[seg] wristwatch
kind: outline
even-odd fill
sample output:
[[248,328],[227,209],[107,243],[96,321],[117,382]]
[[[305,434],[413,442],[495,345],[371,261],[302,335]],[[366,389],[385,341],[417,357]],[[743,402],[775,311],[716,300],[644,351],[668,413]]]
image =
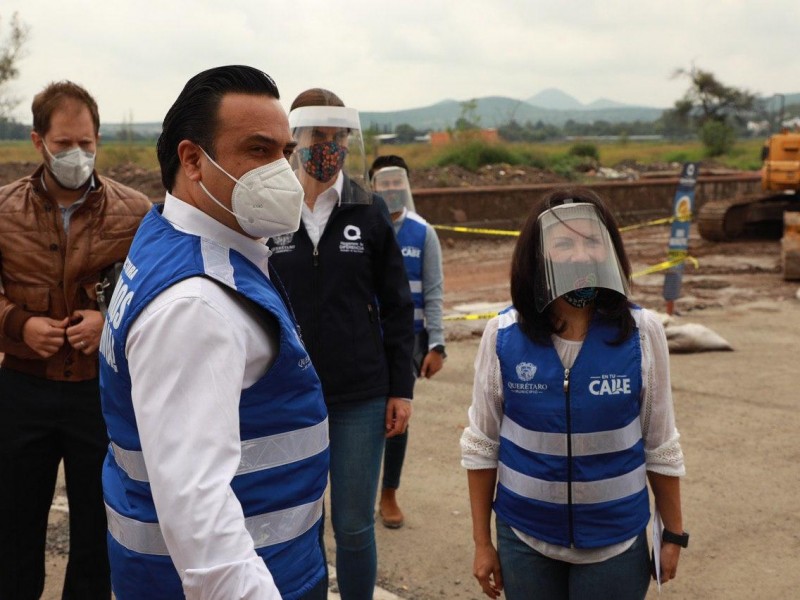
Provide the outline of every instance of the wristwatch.
[[684,531],[682,534],[675,533],[668,530],[664,528],[661,538],[663,543],[670,543],[678,545],[684,548],[688,546],[689,537],[689,533]]
[[445,346],[441,344],[439,344],[432,347],[431,351],[439,353],[442,357],[443,359],[447,357],[447,355],[445,351]]

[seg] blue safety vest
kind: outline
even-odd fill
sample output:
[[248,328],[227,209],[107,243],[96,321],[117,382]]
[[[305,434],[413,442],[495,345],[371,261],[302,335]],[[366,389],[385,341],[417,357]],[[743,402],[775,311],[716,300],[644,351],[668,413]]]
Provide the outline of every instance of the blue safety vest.
[[415,308],[414,313],[414,333],[421,333],[424,329],[424,294],[422,278],[423,272],[424,249],[427,232],[427,222],[421,217],[415,213],[406,210],[405,218],[397,234],[398,245],[400,246]]
[[[101,342],[100,380],[103,411],[111,442],[103,469],[103,484],[109,527],[108,543],[113,587],[117,600],[183,598],[182,582],[169,556],[155,510],[131,398],[131,382],[125,350],[129,328],[141,311],[162,291],[183,279],[203,275],[231,288],[272,314],[280,328],[280,348],[274,363],[261,378],[241,394],[239,412],[242,459],[230,486],[242,506],[247,528],[253,538],[257,554],[264,559],[284,599],[300,598],[323,578],[325,567],[319,540],[323,498],[329,466],[327,416],[319,379],[299,338],[294,321],[269,278],[241,254],[205,239],[175,230],[155,208],[142,221],[109,307]],[[207,364],[187,368],[211,368]]]
[[496,346],[503,381],[504,413],[500,434],[497,492],[494,507],[498,516],[512,526],[540,540],[567,547],[590,548],[606,546],[635,537],[645,528],[650,516],[646,478],[644,446],[639,415],[642,386],[641,368],[642,360],[638,329],[620,345],[609,344],[619,335],[616,327],[594,318],[572,369],[564,369],[554,346],[535,344],[519,329],[517,311],[512,308],[501,313]]

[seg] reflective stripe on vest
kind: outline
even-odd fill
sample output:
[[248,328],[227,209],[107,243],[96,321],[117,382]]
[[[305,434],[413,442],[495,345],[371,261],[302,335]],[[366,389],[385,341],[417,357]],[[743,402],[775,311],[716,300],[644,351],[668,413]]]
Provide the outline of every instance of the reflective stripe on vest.
[[[632,421],[625,427],[614,430],[589,433],[571,433],[571,456],[586,456],[623,451],[633,447],[641,438],[641,424],[638,418]],[[509,440],[518,446],[528,451],[557,456],[568,456],[567,443],[569,434],[537,431],[527,429],[516,423],[509,416],[504,416],[501,428],[501,436]]]
[[409,281],[410,289],[415,308],[414,315],[414,330],[416,334],[424,330],[424,298],[422,278],[423,274],[424,248],[427,235],[427,222],[416,214],[412,212],[406,212],[406,216],[397,234],[398,243],[402,251],[404,264]]
[[[273,435],[242,441],[241,461],[235,475],[240,475],[284,465],[303,460],[324,451],[328,446],[328,418],[314,426]],[[114,458],[117,464],[131,479],[142,482],[149,481],[142,451],[126,450],[112,442],[111,446]]]
[[[309,530],[322,517],[323,497],[313,502],[290,508],[245,518],[245,527],[252,538],[256,549],[279,544],[294,539]],[[139,554],[160,555],[169,555],[159,524],[142,522],[123,516],[105,504],[109,532],[116,541],[126,548]]]
[[[573,481],[571,485],[573,502],[579,504],[595,504],[617,500],[639,492],[646,487],[646,465],[641,465],[635,469],[621,476],[590,482],[577,482]],[[536,500],[553,503],[564,504],[568,503],[568,491],[570,483],[558,481],[548,481],[528,476],[513,470],[502,463],[498,463],[498,479],[501,484],[518,495]]]

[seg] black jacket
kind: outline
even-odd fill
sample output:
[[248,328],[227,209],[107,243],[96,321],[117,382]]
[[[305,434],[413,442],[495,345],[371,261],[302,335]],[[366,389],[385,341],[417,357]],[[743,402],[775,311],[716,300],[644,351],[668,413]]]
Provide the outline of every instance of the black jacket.
[[326,403],[331,404],[387,396],[412,398],[414,380],[410,366],[413,347],[413,304],[401,254],[385,203],[379,196],[369,193],[345,176],[341,202],[334,208],[315,250],[303,223],[296,233],[271,239],[268,244],[274,253],[270,259],[287,291],[307,349],[322,382]]

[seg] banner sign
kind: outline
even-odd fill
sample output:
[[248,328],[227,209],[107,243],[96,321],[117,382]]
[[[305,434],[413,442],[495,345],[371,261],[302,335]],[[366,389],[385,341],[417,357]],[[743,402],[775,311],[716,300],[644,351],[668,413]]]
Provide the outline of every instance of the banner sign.
[[695,188],[698,170],[698,163],[684,163],[681,173],[673,204],[673,220],[669,239],[668,252],[668,260],[681,260],[677,264],[665,273],[663,296],[666,301],[673,301],[680,297],[681,284],[684,267],[684,259],[688,256],[689,234],[694,208]]

